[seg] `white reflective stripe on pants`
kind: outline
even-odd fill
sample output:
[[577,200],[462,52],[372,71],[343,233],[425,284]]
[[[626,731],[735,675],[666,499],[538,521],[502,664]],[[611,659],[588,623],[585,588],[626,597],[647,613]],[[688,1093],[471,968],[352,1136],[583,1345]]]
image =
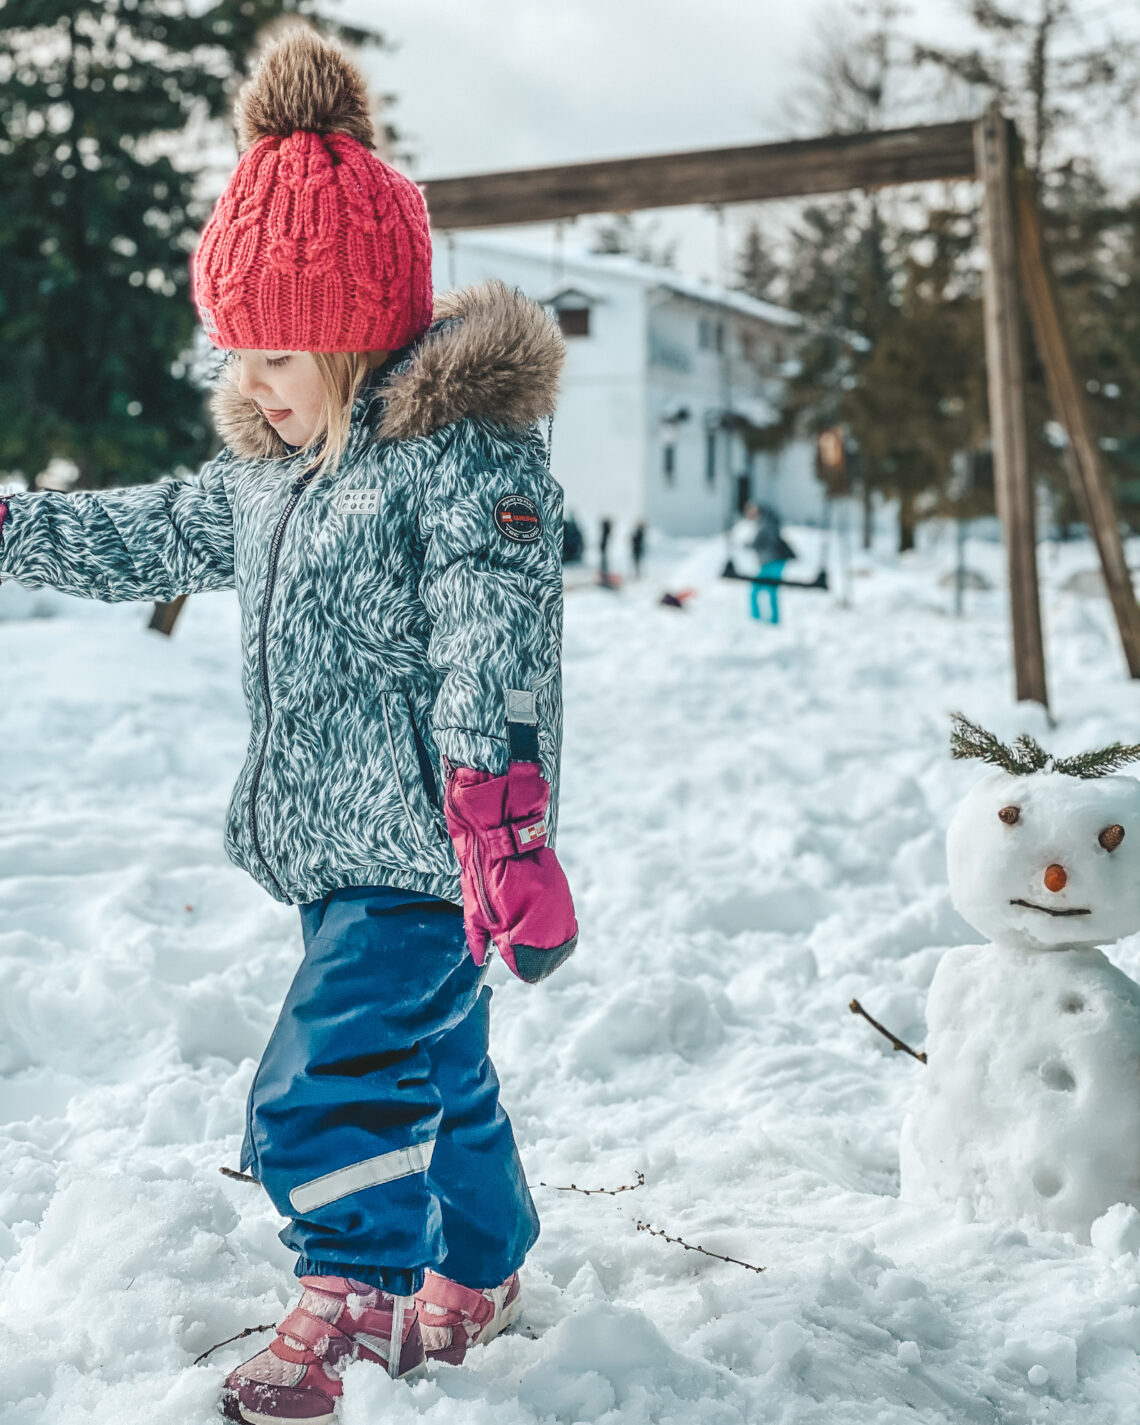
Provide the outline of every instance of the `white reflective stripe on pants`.
[[431,1163],[435,1139],[412,1144],[345,1167],[297,1186],[289,1194],[290,1204],[298,1214],[305,1214],[350,1194],[426,1170]]

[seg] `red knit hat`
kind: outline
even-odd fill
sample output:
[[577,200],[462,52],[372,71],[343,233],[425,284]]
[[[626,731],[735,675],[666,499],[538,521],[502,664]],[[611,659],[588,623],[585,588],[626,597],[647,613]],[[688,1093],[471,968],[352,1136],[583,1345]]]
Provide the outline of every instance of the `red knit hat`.
[[432,319],[431,242],[426,206],[417,186],[370,151],[374,141],[364,77],[342,52],[308,29],[293,28],[266,52],[254,75],[240,93],[237,108],[239,145],[246,150],[204,229],[191,263],[192,293],[207,335],[216,346],[254,350],[339,351],[396,350],[425,331]]

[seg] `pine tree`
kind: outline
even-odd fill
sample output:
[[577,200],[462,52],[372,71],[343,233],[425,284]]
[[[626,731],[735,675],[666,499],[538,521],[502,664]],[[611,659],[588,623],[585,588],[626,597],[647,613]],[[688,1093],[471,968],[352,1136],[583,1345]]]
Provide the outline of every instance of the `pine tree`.
[[187,356],[197,321],[189,300],[189,258],[211,205],[200,196],[199,175],[206,164],[204,141],[229,139],[222,123],[262,28],[285,15],[302,16],[349,44],[383,43],[371,32],[319,20],[314,0],[208,0],[192,15],[161,0],[6,0],[0,33],[0,299],[0,469],[33,478],[56,455],[74,460],[87,487],[143,481],[201,462],[213,444],[201,394],[190,379]]
[[672,268],[675,263],[676,242],[656,242],[657,225],[654,220],[641,225],[629,214],[618,214],[600,223],[596,229],[590,251],[602,255],[628,255],[643,263],[664,268]]
[[[904,549],[913,544],[916,500],[932,479],[928,462],[917,460],[917,446],[903,439],[885,443],[883,430],[871,425],[893,404],[896,416],[905,402],[912,369],[887,357],[906,336],[902,306],[906,233],[896,208],[874,195],[853,194],[804,207],[790,234],[786,270],[778,288],[787,304],[806,319],[809,331],[799,353],[800,369],[790,386],[783,421],[784,434],[844,425],[858,450],[859,477],[866,511],[875,489],[899,499],[901,545]],[[841,132],[869,131],[887,126],[900,82],[902,40],[897,27],[899,8],[892,0],[877,0],[874,4],[855,7],[855,20],[824,32],[809,65],[813,83],[806,100],[813,128]],[[867,390],[889,366],[893,390]],[[737,260],[742,271],[748,259],[746,251]]]
[[746,294],[760,300],[776,300],[782,277],[782,265],[774,255],[769,240],[758,222],[754,222],[749,225],[736,259],[736,288]]
[[914,47],[915,63],[932,66],[951,82],[951,89],[998,99],[1004,111],[1015,119],[1024,140],[1026,162],[1033,174],[1041,173],[1071,157],[1083,131],[1090,123],[1103,133],[1102,123],[1131,106],[1140,74],[1140,41],[1118,32],[1112,19],[1113,7],[1092,9],[1074,0],[959,0],[959,6],[978,32],[973,46],[945,48],[922,43]]
[[[1140,42],[1114,31],[1111,12],[1092,13],[1070,0],[966,0],[962,6],[977,29],[977,43],[965,48],[916,47],[915,60],[936,69],[955,87],[996,99],[1018,124],[1025,162],[1036,181],[1044,231],[1070,333],[1075,364],[1085,380],[1104,459],[1116,482],[1122,513],[1140,526],[1140,350],[1135,283],[1140,271],[1140,228],[1136,223],[1137,203],[1113,195],[1098,169],[1094,154],[1081,151],[1092,133],[1099,142],[1107,122],[1130,104],[1140,77]],[[1055,515],[1062,528],[1079,518],[1038,357],[1032,352],[1027,368],[1027,404],[1034,469],[1053,489]]]

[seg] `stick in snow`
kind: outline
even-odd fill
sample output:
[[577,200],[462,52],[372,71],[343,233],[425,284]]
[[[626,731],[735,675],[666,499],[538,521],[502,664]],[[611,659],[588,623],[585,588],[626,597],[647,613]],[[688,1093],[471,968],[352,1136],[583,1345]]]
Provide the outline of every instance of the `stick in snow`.
[[891,1042],[895,1051],[903,1051],[910,1055],[923,1064],[927,1064],[927,1056],[925,1051],[917,1052],[903,1041],[899,1039],[888,1030],[884,1026],[869,1015],[856,998],[850,1002],[849,1008],[851,1012],[860,1015],[880,1033]]
[[693,1251],[719,1261],[740,1266],[745,1269],[758,1274],[762,1273],[767,1269],[733,1257],[712,1252],[697,1244],[691,1244],[680,1238],[668,1235],[664,1230],[655,1228],[650,1224],[638,1219],[635,1224],[638,1231],[660,1238],[670,1244],[679,1245],[686,1251]]
[[563,1185],[557,1185],[544,1182],[538,1182],[537,1186],[557,1191],[578,1193],[584,1196],[603,1195],[615,1196],[619,1194],[636,1190],[645,1184],[645,1174],[637,1170],[635,1174],[637,1180],[633,1183],[620,1186],[615,1189],[602,1188],[596,1189],[584,1189],[575,1184]]
[[219,1349],[238,1340],[273,1329],[273,1323],[246,1328],[235,1335],[209,1348],[198,1356],[192,1364],[196,1365],[202,1362]]
[[259,1185],[257,1179],[252,1176],[225,1166],[221,1166],[218,1171],[223,1175],[233,1180]]

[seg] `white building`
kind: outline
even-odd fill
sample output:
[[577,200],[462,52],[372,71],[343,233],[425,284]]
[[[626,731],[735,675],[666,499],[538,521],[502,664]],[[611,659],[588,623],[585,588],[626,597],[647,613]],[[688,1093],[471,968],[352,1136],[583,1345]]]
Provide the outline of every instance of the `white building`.
[[792,312],[628,257],[581,254],[560,256],[501,237],[454,235],[437,240],[435,279],[437,290],[499,278],[556,311],[567,342],[567,363],[553,437],[553,471],[566,490],[566,512],[575,516],[593,547],[601,519],[612,519],[618,536],[639,522],[672,535],[705,535],[726,529],[750,498],[771,505],[787,521],[817,523],[823,508],[822,488],[815,477],[813,447],[798,439],[775,451],[750,452],[745,435],[774,426],[782,381],[796,350],[803,322]]

